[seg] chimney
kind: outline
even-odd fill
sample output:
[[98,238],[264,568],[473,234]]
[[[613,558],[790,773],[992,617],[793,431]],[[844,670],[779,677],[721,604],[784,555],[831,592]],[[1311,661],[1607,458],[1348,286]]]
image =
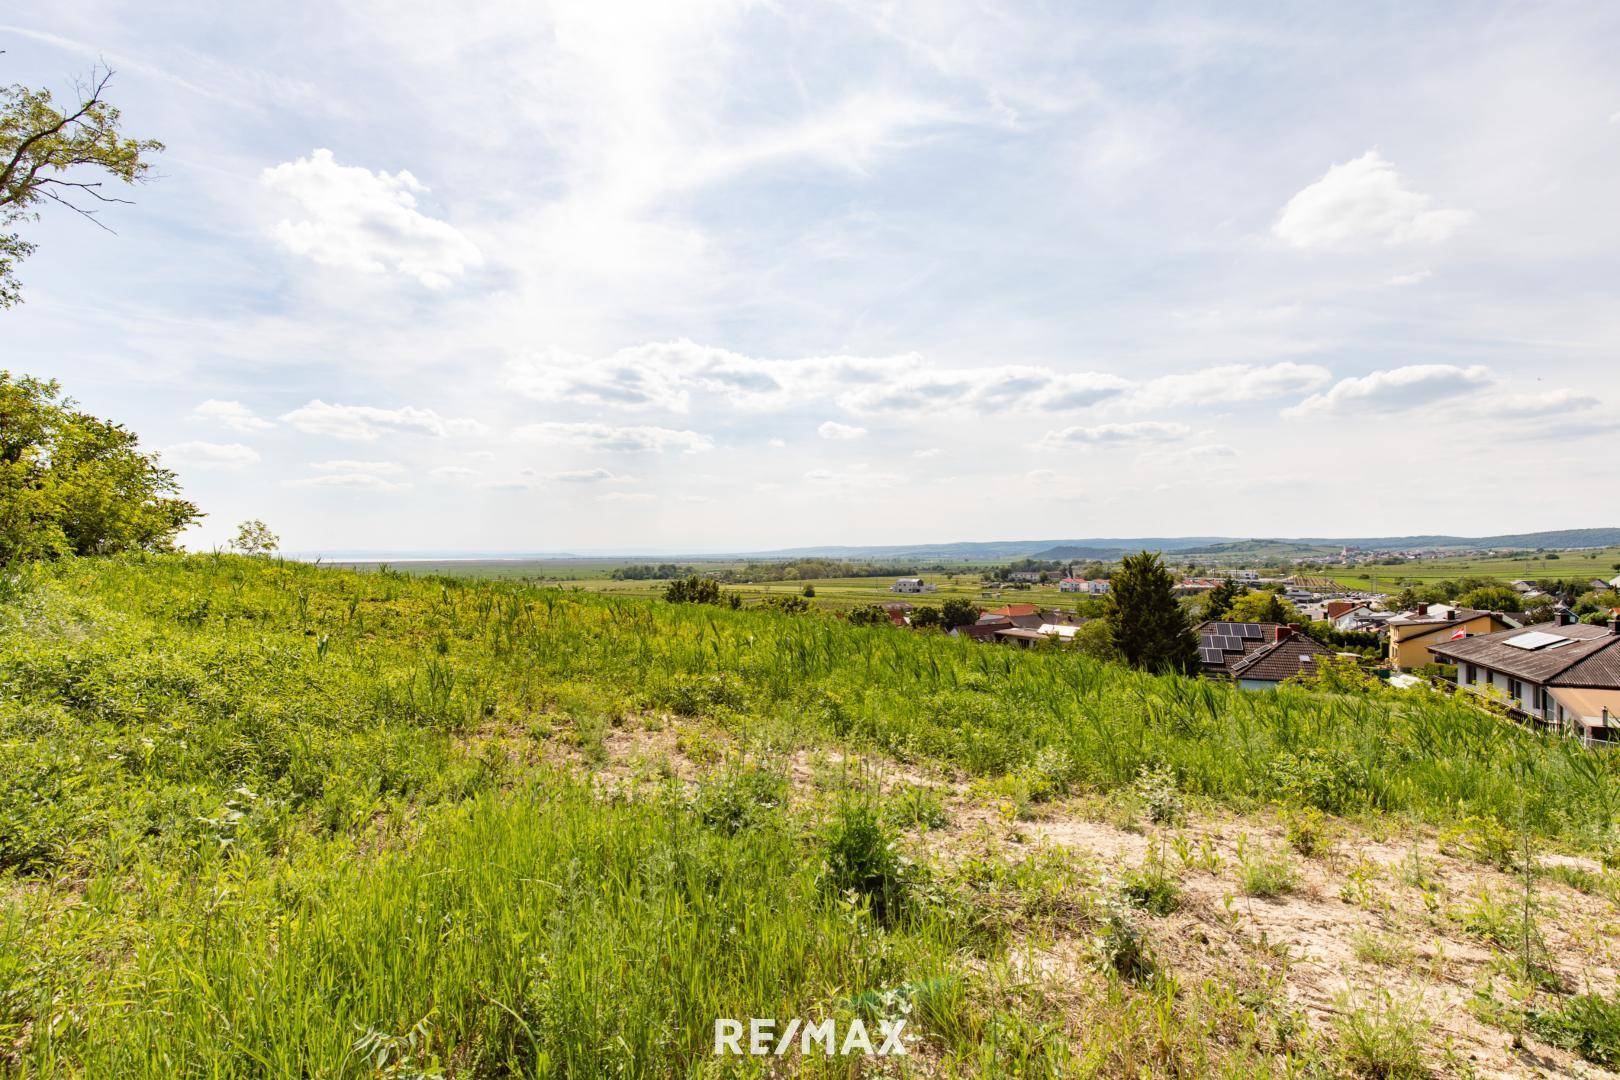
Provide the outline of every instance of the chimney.
[[1416,612],[1417,616],[1422,617],[1427,615],[1429,605],[1426,603],[1418,603],[1417,605]]
[[1613,615],[1608,622],[1608,631],[1610,635],[1620,635],[1620,615]]
[[1456,609],[1454,608],[1448,608],[1445,617],[1447,621],[1452,621],[1456,619],[1457,613]]
[[1277,626],[1275,633],[1277,642],[1281,642],[1289,639],[1298,628],[1294,624],[1282,625]]
[[1555,610],[1555,620],[1557,625],[1562,626],[1567,626],[1571,625],[1576,621],[1573,612],[1568,608],[1560,604]]

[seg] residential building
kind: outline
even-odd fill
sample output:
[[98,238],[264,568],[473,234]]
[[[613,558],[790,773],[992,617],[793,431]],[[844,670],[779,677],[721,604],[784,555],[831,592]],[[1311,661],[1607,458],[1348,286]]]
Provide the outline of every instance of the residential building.
[[1436,661],[1430,647],[1441,642],[1459,640],[1468,636],[1483,636],[1515,628],[1519,625],[1500,613],[1460,608],[1451,605],[1419,603],[1414,610],[1400,613],[1386,622],[1389,632],[1389,661],[1398,670],[1406,670]]
[[1110,590],[1110,586],[1108,581],[1104,579],[1085,579],[1066,577],[1059,581],[1059,591],[1095,595],[1106,595]]
[[1296,626],[1273,623],[1248,623],[1211,620],[1197,626],[1201,670],[1207,677],[1230,679],[1246,690],[1271,690],[1291,676],[1312,672],[1320,657],[1333,655],[1332,650],[1306,635]]
[[909,593],[913,594],[937,591],[937,586],[931,583],[926,582],[921,577],[915,578],[898,578],[891,587],[891,591],[897,593]]
[[1580,737],[1587,742],[1620,740],[1620,617],[1612,618],[1607,626],[1580,624],[1562,607],[1553,621],[1492,634],[1436,643],[1431,647],[1434,655],[1456,665],[1458,688],[1500,700],[1517,715]]
[[1013,582],[1030,583],[1037,583],[1041,582],[1043,576],[1041,572],[1033,571],[1016,571],[1010,572],[1006,575],[1006,580]]

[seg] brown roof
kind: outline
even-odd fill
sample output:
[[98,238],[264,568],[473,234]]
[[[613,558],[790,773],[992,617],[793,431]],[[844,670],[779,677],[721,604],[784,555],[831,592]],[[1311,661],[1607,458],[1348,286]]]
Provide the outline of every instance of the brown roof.
[[1005,621],[999,621],[992,623],[983,623],[959,626],[954,629],[951,633],[977,640],[986,640],[992,638],[997,630],[1008,628],[1009,624]]
[[[1497,633],[1474,636],[1429,646],[1431,653],[1451,661],[1471,663],[1544,685],[1603,688],[1620,688],[1620,635],[1612,634],[1607,627],[1583,624],[1563,625],[1553,621]],[[1572,644],[1536,649],[1525,649],[1507,643],[1530,632],[1541,632],[1572,640]]]
[[[1430,606],[1428,612],[1421,615],[1415,610],[1399,614],[1389,621],[1400,626],[1438,624],[1465,621],[1489,615],[1496,615],[1496,613],[1472,609],[1452,608],[1448,605],[1435,604]],[[1454,611],[1454,615],[1449,617],[1441,613],[1441,609]]]
[[[1238,623],[1222,620],[1208,620],[1195,627],[1200,639],[1202,670],[1206,675],[1267,681],[1279,681],[1301,671],[1300,655],[1328,654],[1330,650],[1301,633],[1279,623]],[[1238,650],[1222,649],[1219,663],[1204,658],[1205,641],[1217,642],[1223,639],[1237,639],[1242,647]]]
[[1330,654],[1330,650],[1310,637],[1297,633],[1250,653],[1230,666],[1234,678],[1261,681],[1278,682],[1303,672],[1313,672],[1314,657]]
[[1029,641],[1043,642],[1048,640],[1047,636],[1042,634],[1037,630],[1014,627],[997,629],[993,632],[995,637]]
[[1006,606],[986,613],[988,614],[1012,617],[1038,614],[1039,610],[1038,605],[1026,603],[1007,604]]

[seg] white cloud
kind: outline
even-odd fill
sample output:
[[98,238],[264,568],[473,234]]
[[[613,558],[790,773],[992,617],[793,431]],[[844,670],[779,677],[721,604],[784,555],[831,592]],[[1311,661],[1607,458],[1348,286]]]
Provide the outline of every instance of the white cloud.
[[602,502],[625,503],[643,503],[655,501],[657,497],[651,493],[611,491],[596,496],[597,500]]
[[1139,421],[1126,423],[1110,423],[1093,426],[1075,426],[1046,432],[1037,445],[1040,449],[1057,450],[1089,446],[1108,446],[1172,442],[1187,437],[1193,430],[1184,424],[1160,421]]
[[1483,403],[1482,414],[1505,418],[1536,418],[1574,414],[1601,407],[1601,399],[1586,393],[1566,388],[1550,391],[1493,395]]
[[163,460],[167,463],[201,469],[239,469],[261,461],[259,453],[250,447],[239,443],[215,443],[203,441],[188,441],[169,446],[162,451]]
[[351,472],[353,473],[330,473],[292,481],[293,486],[314,487],[324,487],[385,492],[401,492],[411,489],[412,483],[394,481],[369,473]]
[[478,470],[463,466],[447,465],[435,467],[429,470],[429,475],[437,478],[455,480],[473,479],[481,475]]
[[626,347],[599,359],[553,349],[532,353],[507,365],[507,386],[533,399],[628,409],[656,409],[685,413],[694,395],[708,395],[736,407],[761,409],[785,407],[900,374],[921,365],[915,354],[887,357],[830,356],[782,360],[755,358],[731,351],[682,339]]
[[1040,410],[1053,411],[1088,408],[1122,393],[1133,384],[1118,376],[1093,372],[1064,374],[1046,367],[1007,365],[983,368],[930,370],[918,369],[839,395],[838,404],[851,412],[867,414],[915,413],[921,411],[957,411],[981,415],[995,412]]
[[944,452],[942,448],[933,447],[915,450],[912,455],[915,459],[922,460],[927,460],[936,458],[942,456]]
[[513,432],[516,438],[527,441],[574,446],[592,450],[616,452],[670,452],[698,453],[714,449],[713,440],[707,435],[693,431],[651,426],[616,426],[597,423],[574,423],[548,422],[524,426]]
[[767,445],[774,449],[785,449],[787,445],[786,440],[779,438],[773,438],[769,440]]
[[1151,380],[1130,395],[1130,404],[1140,407],[1169,407],[1238,404],[1306,393],[1327,384],[1333,376],[1325,366],[1280,362],[1267,366],[1237,364],[1212,367],[1192,372],[1168,375]]
[[427,191],[408,170],[393,174],[337,164],[330,150],[316,149],[311,156],[265,169],[260,179],[268,189],[297,203],[303,215],[299,220],[283,219],[272,228],[270,235],[286,249],[327,266],[376,273],[392,272],[414,279],[431,290],[447,288],[452,279],[481,264],[483,258],[477,247],[452,225],[420,213],[415,196]]
[[1445,364],[1422,364],[1372,372],[1365,376],[1342,379],[1326,392],[1313,395],[1297,405],[1282,412],[1285,417],[1301,417],[1315,415],[1401,411],[1476,393],[1494,382],[1489,369],[1478,365],[1467,367]]
[[568,470],[547,474],[542,478],[554,482],[581,484],[620,483],[636,483],[636,478],[627,475],[619,474],[601,468]]
[[502,492],[517,492],[530,490],[532,485],[524,480],[488,480],[479,482],[474,486],[479,490]]
[[1058,480],[1060,475],[1056,470],[1048,469],[1036,469],[1025,472],[1024,477],[1029,482],[1040,484],[1045,484]]
[[213,424],[231,431],[245,434],[274,428],[273,422],[259,417],[240,402],[227,400],[209,399],[196,406],[191,413],[192,419]]
[[280,418],[303,433],[359,441],[372,441],[385,434],[404,433],[441,437],[479,434],[487,430],[480,422],[468,419],[446,418],[431,410],[408,406],[395,409],[386,409],[368,406],[330,404],[315,398],[307,404],[284,415]]
[[1225,444],[1202,444],[1187,448],[1184,453],[1189,459],[1198,460],[1206,460],[1224,458],[1237,456],[1237,450],[1232,446]]
[[319,471],[386,473],[398,473],[404,466],[392,461],[370,461],[339,459],[309,463],[309,467]]
[[867,429],[830,420],[818,425],[817,432],[822,439],[831,440],[852,440],[862,438],[868,434]]
[[1401,286],[1417,284],[1432,278],[1432,272],[1427,269],[1421,269],[1412,272],[1396,275],[1388,279],[1388,284],[1394,286]]
[[804,479],[815,485],[848,489],[852,490],[893,487],[906,482],[906,477],[896,473],[872,471],[868,464],[856,464],[845,470],[816,469],[804,474]]
[[1392,246],[1443,241],[1469,221],[1472,215],[1467,211],[1432,207],[1432,197],[1407,189],[1394,166],[1373,149],[1355,160],[1332,166],[1323,177],[1295,194],[1282,210],[1272,228],[1273,235],[1288,245],[1303,249],[1346,250],[1376,246]]

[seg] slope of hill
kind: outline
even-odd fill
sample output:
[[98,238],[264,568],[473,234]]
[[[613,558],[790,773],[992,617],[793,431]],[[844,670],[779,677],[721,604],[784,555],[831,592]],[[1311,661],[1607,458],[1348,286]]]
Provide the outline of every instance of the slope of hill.
[[[38,1075],[689,1075],[710,1073],[716,1017],[907,1021],[911,1071],[920,1075],[1255,1075],[1283,1070],[1402,1076],[1471,1058],[1482,1073],[1574,1068],[1576,1048],[1601,1061],[1616,975],[1605,949],[1620,884],[1602,861],[1620,788],[1615,759],[1535,736],[1440,695],[1286,689],[1261,696],[1198,680],[1153,677],[1058,651],[1023,652],[821,617],[610,598],[506,583],[354,572],[230,556],[63,561],[7,588],[0,618],[0,1069]],[[784,1068],[814,1072],[846,1066],[794,1058]],[[1515,874],[1526,850],[1540,874]],[[1514,921],[1529,889],[1531,922]]]

